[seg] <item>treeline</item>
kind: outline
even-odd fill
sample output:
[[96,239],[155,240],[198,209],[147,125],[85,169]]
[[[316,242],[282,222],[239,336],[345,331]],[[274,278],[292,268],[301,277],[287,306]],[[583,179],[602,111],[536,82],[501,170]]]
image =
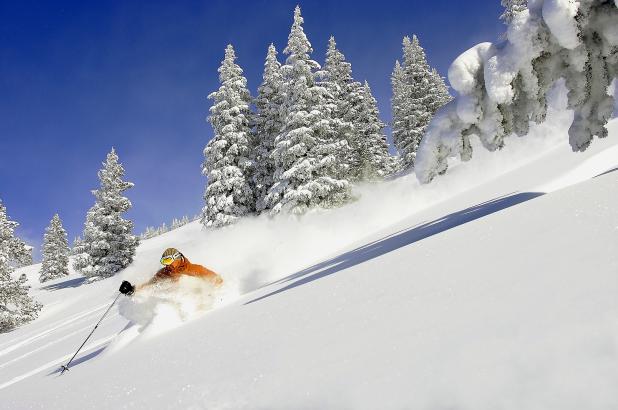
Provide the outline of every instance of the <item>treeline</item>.
[[177,218],[173,219],[169,226],[165,223],[158,227],[148,226],[143,233],[138,236],[142,240],[149,239],[163,234],[181,227],[193,221],[199,220],[201,216],[199,215],[190,218],[186,215],[179,219]]
[[451,99],[442,77],[428,65],[425,54],[416,36],[411,40],[405,36],[403,43],[403,64],[397,62],[392,77],[393,139],[400,155],[391,157],[384,130],[385,125],[380,119],[376,101],[367,82],[361,83],[353,78],[351,66],[337,46],[334,37],[330,38],[323,67],[311,57],[312,47],[304,31],[300,8],[296,7],[287,45],[283,51],[286,58],[283,64],[278,60],[275,45],[270,45],[265,59],[263,79],[255,99],[251,96],[241,67],[235,62],[236,56],[233,46],[228,44],[219,71],[220,88],[208,96],[213,102],[208,119],[215,133],[204,151],[203,173],[208,177],[202,221],[206,227],[218,227],[230,224],[247,215],[266,213],[272,215],[282,212],[303,213],[312,207],[329,208],[340,206],[352,199],[351,186],[357,182],[379,180],[389,175],[414,166],[415,153],[425,129],[436,110]]

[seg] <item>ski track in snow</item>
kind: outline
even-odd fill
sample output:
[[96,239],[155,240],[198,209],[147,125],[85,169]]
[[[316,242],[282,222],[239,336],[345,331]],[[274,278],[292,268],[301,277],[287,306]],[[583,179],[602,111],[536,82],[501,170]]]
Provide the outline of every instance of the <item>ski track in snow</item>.
[[45,330],[28,337],[22,341],[16,342],[13,340],[9,340],[2,346],[10,345],[10,346],[0,351],[0,357],[5,355],[8,353],[32,343],[43,337],[47,336],[51,333],[75,322],[86,318],[103,309],[108,307],[109,303],[101,305],[87,311],[72,316],[70,319],[58,321]]
[[[94,325],[90,324],[80,328],[71,332],[67,333],[59,338],[55,338],[51,341],[44,344],[33,349],[28,351],[22,355],[0,364],[0,369],[19,361],[37,352],[45,349],[49,347],[67,339],[75,335],[81,334],[88,335],[87,331],[92,329]],[[119,314],[109,315],[110,319],[115,317]]]
[[[61,365],[72,357],[74,353],[71,353],[56,359],[48,362],[43,365],[36,368],[28,372],[12,378],[6,382],[0,384],[0,390],[36,374],[43,371],[48,369],[56,365]],[[98,347],[100,347],[108,343],[116,337],[116,335],[110,336],[95,340],[95,341],[85,346],[80,353],[85,353]]]

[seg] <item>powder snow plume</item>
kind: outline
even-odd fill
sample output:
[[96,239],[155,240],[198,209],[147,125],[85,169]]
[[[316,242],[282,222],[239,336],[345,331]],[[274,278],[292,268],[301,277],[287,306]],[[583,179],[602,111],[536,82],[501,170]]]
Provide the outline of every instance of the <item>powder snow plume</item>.
[[226,293],[224,289],[217,289],[208,281],[198,278],[187,276],[181,276],[178,281],[164,281],[139,290],[130,298],[122,299],[119,305],[119,313],[131,322],[133,329],[129,333],[134,335],[138,334],[152,336],[174,328],[209,311],[223,303]]

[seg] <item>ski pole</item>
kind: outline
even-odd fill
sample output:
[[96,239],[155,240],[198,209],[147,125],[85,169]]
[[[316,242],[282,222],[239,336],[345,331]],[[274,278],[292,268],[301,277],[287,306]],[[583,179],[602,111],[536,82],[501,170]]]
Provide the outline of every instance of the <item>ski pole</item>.
[[100,319],[96,324],[90,333],[75,353],[67,363],[66,365],[61,366],[61,375],[66,371],[68,371],[70,363],[71,363],[92,335],[99,325],[103,320],[114,305],[118,299],[122,294],[120,291],[112,303],[108,308]]

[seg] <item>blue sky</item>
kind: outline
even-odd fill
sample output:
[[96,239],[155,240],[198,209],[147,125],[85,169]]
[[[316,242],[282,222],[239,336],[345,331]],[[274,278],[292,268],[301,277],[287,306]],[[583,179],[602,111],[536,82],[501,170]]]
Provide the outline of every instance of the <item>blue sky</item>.
[[359,81],[368,80],[377,98],[384,122],[390,119],[390,75],[395,60],[401,57],[401,37],[417,33],[432,65],[445,76],[450,63],[458,54],[480,41],[494,41],[504,29],[498,18],[501,12],[500,0],[366,1],[128,1],[0,1],[0,196],[12,219],[21,223],[18,234],[36,247],[41,244],[43,232],[54,213],[59,212],[71,240],[81,233],[86,213],[95,200],[89,191],[98,187],[97,172],[107,153],[114,145],[126,170],[126,178],[136,184],[127,194],[134,206],[127,216],[135,222],[137,234],[149,225],[156,225],[184,215],[194,215],[201,210],[205,179],[201,174],[202,150],[213,133],[206,119],[210,103],[205,97],[218,87],[217,70],[226,45],[232,42],[253,94],[259,84],[267,47],[272,41],[280,52],[285,47],[295,4],[300,4],[305,22],[305,31],[314,48],[313,58],[322,64],[329,35],[334,35]]

